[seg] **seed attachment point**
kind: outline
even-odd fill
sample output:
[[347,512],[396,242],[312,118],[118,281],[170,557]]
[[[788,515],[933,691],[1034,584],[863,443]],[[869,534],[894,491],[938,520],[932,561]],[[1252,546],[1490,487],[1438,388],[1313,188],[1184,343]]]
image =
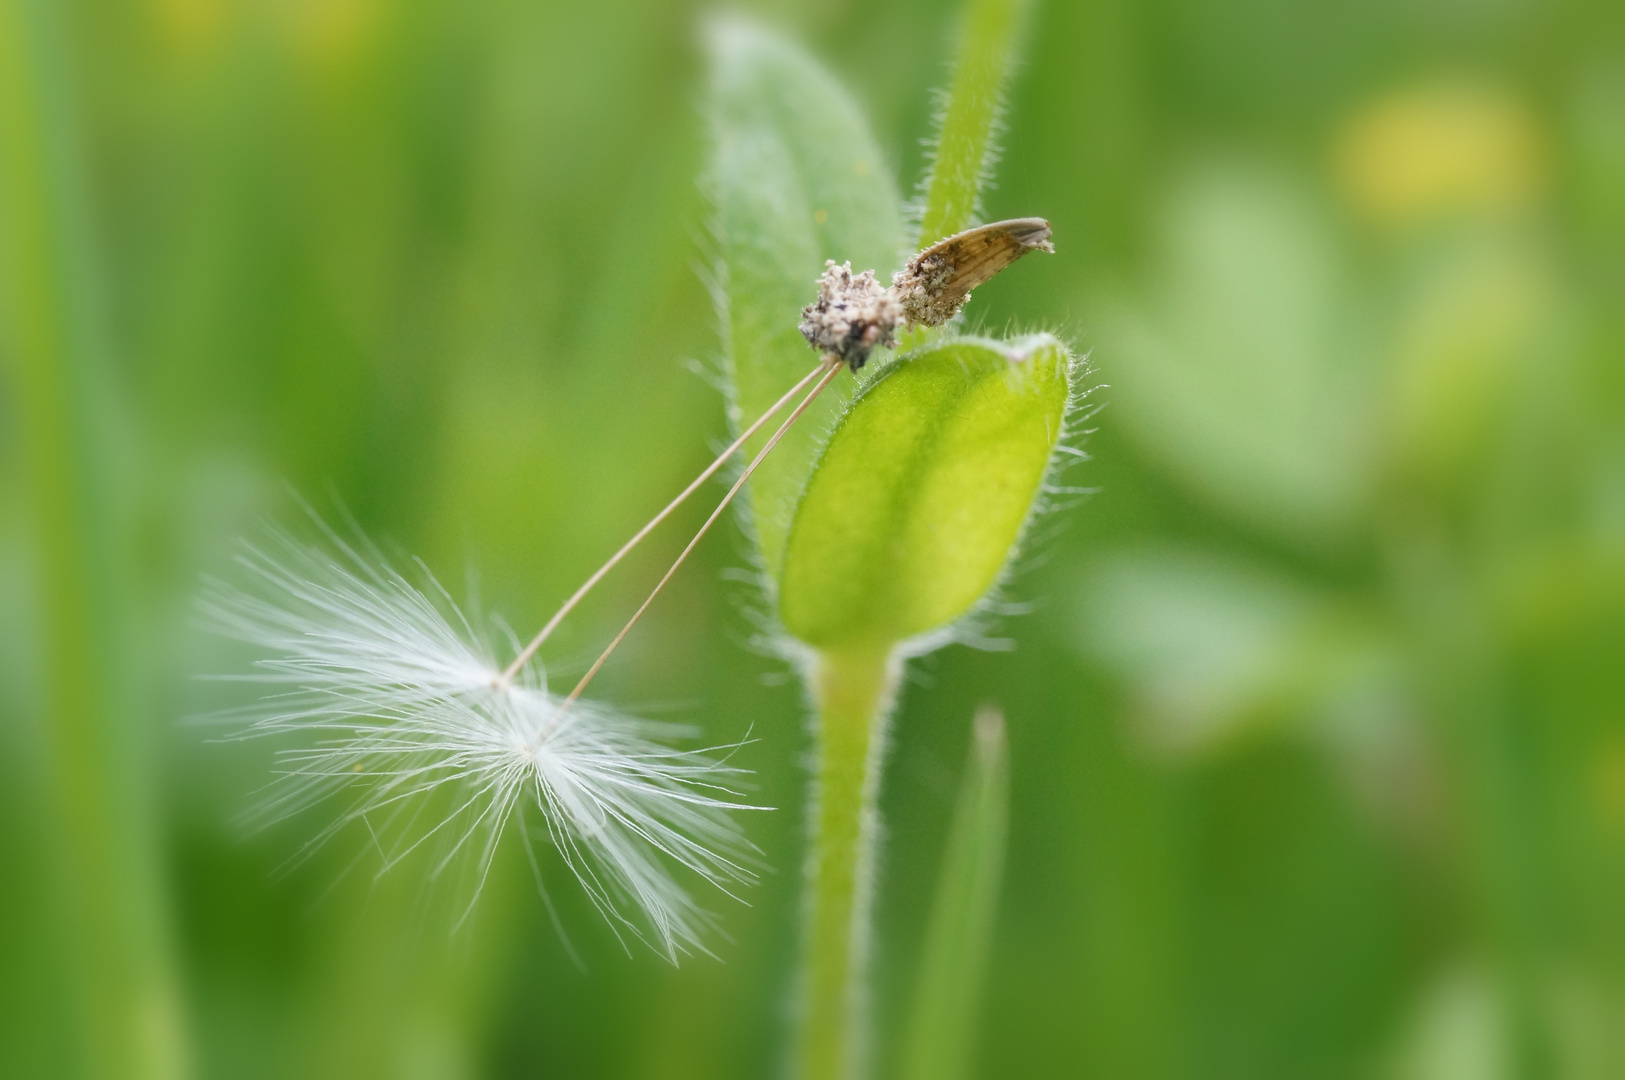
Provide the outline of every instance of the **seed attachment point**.
[[912,257],[893,278],[890,288],[882,287],[872,270],[854,273],[849,262],[838,264],[830,259],[818,281],[818,298],[803,309],[800,331],[813,348],[848,365],[855,372],[864,366],[872,349],[895,346],[898,332],[906,326],[939,326],[951,320],[968,300],[972,291],[1031,250],[1054,253],[1049,222],[1039,217],[1003,221],[970,229],[940,241]]

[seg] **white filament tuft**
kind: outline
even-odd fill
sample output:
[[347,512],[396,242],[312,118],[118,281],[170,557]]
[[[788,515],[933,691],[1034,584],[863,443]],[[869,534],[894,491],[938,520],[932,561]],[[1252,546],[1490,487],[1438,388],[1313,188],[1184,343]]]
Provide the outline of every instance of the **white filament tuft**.
[[637,720],[585,699],[562,706],[533,666],[510,682],[464,614],[425,570],[426,590],[399,573],[368,544],[352,545],[324,527],[330,546],[312,547],[277,533],[275,555],[250,547],[238,560],[255,583],[246,590],[211,582],[202,609],[214,630],[264,650],[251,672],[235,679],[282,688],[237,715],[249,736],[295,736],[303,745],[278,752],[283,769],[258,812],[266,820],[278,820],[345,792],[352,796],[346,808],[305,846],[309,852],[357,822],[367,827],[387,869],[434,839],[432,876],[471,860],[476,898],[504,832],[515,819],[529,846],[523,813],[534,804],[556,849],[613,928],[644,939],[674,961],[680,953],[707,951],[702,938],[715,922],[671,873],[671,863],[685,868],[725,892],[755,877],[744,864],[749,847],[727,811],[747,808],[724,783],[743,772],[702,752],[677,751],[657,740],[691,734],[687,729]]

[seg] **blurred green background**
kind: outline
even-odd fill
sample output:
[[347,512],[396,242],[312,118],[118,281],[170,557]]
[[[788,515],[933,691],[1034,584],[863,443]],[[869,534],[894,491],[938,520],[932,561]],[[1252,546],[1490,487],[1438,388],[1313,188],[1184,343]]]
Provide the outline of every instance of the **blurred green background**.
[[[1037,9],[988,216],[1047,215],[1059,249],[979,290],[970,319],[991,329],[1056,329],[1093,354],[1104,410],[1071,482],[1099,492],[1041,524],[1009,592],[1033,609],[1002,623],[1014,652],[950,648],[913,667],[886,777],[875,996],[884,1033],[902,1017],[973,711],[984,700],[1005,706],[1011,750],[1011,844],[984,1013],[981,1076],[1512,1078],[1625,1076],[1625,13],[1618,3],[1067,0]],[[183,718],[243,700],[195,677],[246,659],[191,625],[201,575],[229,576],[238,539],[300,515],[293,491],[358,523],[525,633],[704,461],[724,430],[721,398],[701,374],[718,349],[706,285],[700,9],[685,4],[395,0],[0,0],[0,1075],[261,1077],[759,1077],[773,1074],[784,1038],[808,746],[798,688],[760,648],[738,533],[710,540],[598,683],[611,701],[733,741],[771,812],[746,821],[771,871],[742,904],[711,896],[731,939],[675,970],[644,950],[623,954],[554,859],[543,866],[582,967],[566,954],[516,850],[506,851],[464,931],[410,873],[374,880],[357,837],[279,873],[324,811],[249,836],[233,822],[270,775],[269,747],[223,743]],[[953,37],[935,3],[763,5],[831,65],[865,104],[905,186],[915,183]],[[579,671],[706,510],[693,505],[608,583],[549,650],[552,671]]]

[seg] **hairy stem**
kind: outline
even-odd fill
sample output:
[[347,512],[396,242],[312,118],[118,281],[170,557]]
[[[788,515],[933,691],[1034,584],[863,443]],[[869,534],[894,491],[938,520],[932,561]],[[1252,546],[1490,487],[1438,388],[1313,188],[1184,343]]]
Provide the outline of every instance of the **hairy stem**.
[[812,681],[819,722],[819,755],[807,872],[804,951],[800,984],[801,1027],[796,1062],[799,1080],[848,1080],[862,1073],[865,1054],[865,965],[868,948],[878,826],[877,799],[886,731],[902,661],[889,645],[819,653]]
[[[979,211],[980,193],[998,153],[995,138],[1000,115],[1003,89],[1018,52],[1020,32],[1032,0],[969,0],[962,18],[955,68],[935,141],[930,172],[925,182],[920,231],[915,247],[920,250],[972,226]],[[900,334],[896,351],[899,355],[924,346],[941,335],[942,328],[917,326]]]
[[960,34],[960,49],[936,145],[931,175],[927,186],[918,247],[922,248],[969,227],[976,213],[979,191],[996,152],[994,136],[999,117],[1002,89],[1016,54],[1017,39],[1029,0],[970,0]]

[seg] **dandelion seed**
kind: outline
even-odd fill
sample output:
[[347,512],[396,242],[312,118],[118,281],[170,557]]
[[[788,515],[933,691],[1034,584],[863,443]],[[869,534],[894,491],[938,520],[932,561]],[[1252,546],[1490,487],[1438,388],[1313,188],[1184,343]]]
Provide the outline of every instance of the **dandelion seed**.
[[[503,835],[516,822],[530,852],[524,814],[534,804],[556,849],[611,925],[648,941],[669,956],[704,950],[703,934],[715,922],[670,872],[680,866],[724,892],[755,877],[745,864],[749,846],[727,812],[749,809],[726,784],[741,771],[702,753],[676,751],[663,742],[682,731],[634,719],[582,696],[590,682],[757,468],[845,365],[857,372],[874,348],[892,346],[905,323],[937,324],[953,316],[975,287],[1029,250],[1051,250],[1047,222],[1024,218],[961,233],[915,256],[887,289],[873,274],[830,261],[800,327],[821,360],[575,591],[507,666],[502,668],[451,598],[424,569],[427,591],[411,583],[368,545],[351,545],[319,522],[332,550],[305,546],[280,534],[276,554],[252,549],[239,560],[257,585],[250,592],[214,584],[203,608],[212,626],[267,653],[242,680],[284,688],[248,711],[248,734],[316,736],[313,744],[282,752],[283,771],[260,815],[274,820],[351,791],[349,806],[304,847],[307,853],[355,823],[365,827],[387,870],[432,841],[435,878],[463,860],[472,863],[476,899]],[[557,626],[610,570],[804,390],[804,396],[757,453],[639,608],[566,697],[551,695],[534,655]]]
[[749,846],[727,812],[749,808],[727,786],[741,771],[704,753],[674,751],[663,741],[686,731],[634,719],[586,699],[564,708],[533,667],[509,682],[470,624],[433,579],[421,590],[371,549],[348,544],[328,530],[332,550],[306,546],[279,535],[274,553],[252,548],[239,560],[257,584],[248,591],[212,584],[203,608],[214,628],[265,652],[245,680],[281,688],[252,711],[248,734],[316,736],[313,744],[281,752],[281,771],[258,815],[276,820],[348,793],[346,808],[305,846],[307,853],[357,822],[369,829],[387,870],[427,844],[436,877],[462,863],[472,863],[476,898],[503,834],[535,809],[561,856],[612,926],[645,940],[669,957],[700,950],[714,919],[671,874],[677,865],[725,892],[754,878],[747,864]]

